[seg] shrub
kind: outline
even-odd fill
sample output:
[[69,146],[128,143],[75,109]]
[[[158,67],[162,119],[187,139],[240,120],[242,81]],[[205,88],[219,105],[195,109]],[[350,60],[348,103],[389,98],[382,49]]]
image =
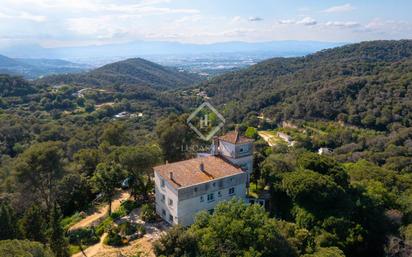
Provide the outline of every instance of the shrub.
[[130,200],[125,200],[127,201],[122,202],[121,207],[122,209],[123,207],[127,214],[128,214],[133,210],[139,207],[139,202],[134,201]]
[[147,204],[143,204],[141,208],[141,211],[140,216],[142,220],[147,222],[151,222],[155,221],[156,217],[156,214],[152,205]]
[[34,242],[26,240],[4,240],[0,242],[0,256],[20,256],[24,257],[28,256],[37,257],[52,257],[54,256],[50,249],[44,245],[38,242]]
[[137,230],[137,226],[136,225],[129,222],[125,222],[121,224],[118,227],[121,235],[130,235],[134,234]]
[[77,230],[69,231],[68,234],[69,244],[78,244],[80,240],[80,242],[85,245],[92,245],[98,243],[99,241],[100,240],[95,231],[94,228],[82,228]]
[[113,212],[110,216],[113,220],[115,220],[119,218],[127,215],[127,213],[125,209],[126,208],[120,207],[117,211]]
[[78,222],[83,219],[82,215],[78,212],[77,212],[71,216],[65,217],[61,222],[61,226],[62,224],[63,228],[67,230],[68,229],[74,224]]
[[108,235],[107,236],[104,240],[104,244],[114,246],[120,246],[124,245],[123,239],[119,233],[119,232],[118,228],[113,227],[108,231]]
[[113,222],[113,219],[109,216],[98,225],[95,229],[95,233],[99,236],[100,236],[106,231],[110,228]]
[[141,224],[137,224],[136,227],[137,232],[138,232],[142,235],[146,234],[146,230],[144,226]]

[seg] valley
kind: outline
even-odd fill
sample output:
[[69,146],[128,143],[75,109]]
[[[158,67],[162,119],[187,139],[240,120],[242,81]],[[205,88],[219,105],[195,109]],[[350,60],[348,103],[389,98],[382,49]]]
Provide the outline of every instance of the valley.
[[[363,42],[325,50],[300,57],[277,57],[261,61],[253,59],[224,72],[210,72],[207,77],[197,75],[207,69],[217,69],[214,63],[199,67],[189,60],[185,71],[170,67],[172,62],[183,67],[182,60],[172,60],[165,66],[140,58],[127,59],[78,73],[52,75],[29,81],[12,74],[0,75],[0,214],[1,225],[0,239],[8,243],[26,239],[32,241],[47,254],[55,237],[64,256],[82,256],[81,249],[89,256],[248,256],[356,257],[371,256],[408,256],[412,248],[412,127],[412,40],[392,40]],[[248,204],[236,198],[218,203],[219,193],[203,202],[217,204],[210,212],[202,211],[189,227],[169,226],[156,208],[154,167],[197,159],[197,153],[183,150],[187,145],[203,150],[213,142],[201,140],[187,123],[188,116],[204,102],[210,102],[225,119],[224,127],[216,134],[228,142],[250,142],[253,161],[247,197],[261,204]],[[173,182],[179,180],[178,170],[171,170],[168,179]],[[216,114],[207,116],[216,121]],[[50,238],[48,230],[56,234]],[[199,166],[200,171],[209,165]],[[235,133],[236,137],[224,137]]]

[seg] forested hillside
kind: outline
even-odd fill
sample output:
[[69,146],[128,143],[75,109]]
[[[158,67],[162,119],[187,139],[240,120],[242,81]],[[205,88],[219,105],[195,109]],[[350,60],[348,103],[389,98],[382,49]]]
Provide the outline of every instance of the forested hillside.
[[[140,230],[142,225],[131,222],[116,224],[120,220],[133,220],[125,215],[139,213],[145,224],[157,221],[154,209],[153,166],[169,161],[173,162],[193,157],[200,151],[207,151],[210,142],[201,141],[186,123],[189,114],[205,100],[211,101],[227,120],[221,134],[237,127],[246,136],[255,139],[253,169],[248,197],[266,197],[266,208],[234,200],[221,203],[212,212],[200,214],[193,225],[187,228],[176,226],[162,234],[152,247],[156,256],[228,256],[365,257],[408,257],[412,255],[412,132],[411,124],[412,41],[380,41],[350,45],[299,58],[278,58],[269,60],[242,71],[221,76],[191,88],[175,88],[175,81],[187,81],[185,75],[136,59],[108,65],[86,74],[60,77],[71,80],[54,81],[61,76],[46,78],[35,83],[9,75],[0,75],[0,253],[36,252],[45,256],[67,256],[101,242],[111,246],[99,247],[116,251],[135,245],[135,256],[140,256],[142,238],[134,240],[129,234]],[[279,140],[270,145],[259,132],[287,134],[294,143]],[[97,219],[82,227],[77,226],[101,208],[105,209]],[[121,204],[118,195],[128,195],[130,191],[130,198]],[[319,148],[331,148],[330,153],[320,154]],[[66,85],[54,86],[47,82],[62,83]],[[288,120],[290,125],[283,127],[282,120]],[[123,191],[125,180],[131,184]],[[154,238],[150,229],[147,238]]]
[[234,116],[235,120],[241,121],[249,112],[263,112],[267,118],[277,121],[288,119],[316,119],[339,120],[353,125],[381,130],[389,130],[392,125],[410,126],[412,122],[412,40],[406,40],[402,41],[376,41],[350,45],[323,51],[305,57],[295,58],[277,58],[265,61],[242,71],[232,73],[218,77],[204,83],[201,87],[205,89],[214,103],[220,104],[237,103],[238,110]]
[[36,59],[14,58],[10,58],[0,54],[0,74],[10,74],[22,76],[27,79],[36,79],[42,76],[54,74],[70,73],[74,73],[79,72],[86,70],[89,66],[82,64],[78,64],[62,60],[56,59]]
[[53,85],[66,84],[72,83],[90,86],[99,86],[128,85],[134,84],[139,85],[147,85],[164,88],[175,88],[189,86],[201,80],[197,75],[181,72],[175,69],[159,65],[140,58],[135,58],[109,64],[86,73],[78,74],[57,75],[44,78],[38,81],[40,83],[44,83]]

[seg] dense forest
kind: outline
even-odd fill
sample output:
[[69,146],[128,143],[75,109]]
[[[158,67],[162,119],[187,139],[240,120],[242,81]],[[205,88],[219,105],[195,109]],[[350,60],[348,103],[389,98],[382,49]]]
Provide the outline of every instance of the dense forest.
[[105,65],[101,67],[85,73],[73,74],[65,74],[50,76],[40,79],[38,83],[44,83],[52,85],[56,85],[72,83],[90,86],[110,86],[114,84],[121,85],[127,84],[140,85],[147,85],[165,88],[175,88],[189,86],[201,80],[200,76],[177,70],[177,69],[169,67],[164,67],[155,63],[139,58],[134,58]]
[[[205,145],[185,123],[189,113],[205,100],[203,92],[227,120],[221,134],[237,126],[244,135],[255,139],[254,170],[250,192],[251,197],[264,194],[269,196],[266,208],[256,205],[247,205],[237,200],[219,204],[213,214],[200,212],[193,225],[187,228],[176,226],[168,230],[152,247],[156,256],[246,256],[361,257],[365,256],[407,257],[412,255],[412,132],[411,127],[412,71],[412,41],[377,41],[349,45],[297,58],[274,58],[243,70],[220,76],[192,87],[186,87],[196,81],[157,66],[145,72],[152,65],[141,60],[131,60],[106,66],[86,74],[48,77],[32,83],[10,75],[0,75],[0,255],[31,253],[35,256],[68,256],[99,242],[102,235],[108,234],[103,243],[115,247],[128,245],[129,231],[145,233],[141,225],[126,223],[117,226],[116,220],[141,207],[141,217],[146,223],[158,220],[153,209],[152,167],[166,161],[176,161],[195,156],[197,148],[184,150],[182,146]],[[70,229],[98,206],[110,206],[106,216],[90,227]],[[270,146],[257,134],[261,131],[285,132],[297,143],[292,146],[282,143]],[[117,209],[112,209],[112,203],[122,189],[124,180],[128,178],[130,197]],[[330,154],[320,155],[316,152],[323,146],[334,150]],[[282,121],[289,121],[293,126],[282,126]]]
[[303,57],[295,58],[277,58],[265,61],[244,70],[217,77],[201,85],[211,98],[213,103],[226,104],[233,102],[238,110],[234,119],[241,120],[251,112],[263,113],[266,117],[277,121],[291,119],[316,119],[339,120],[353,125],[381,130],[390,130],[394,125],[411,126],[412,118],[412,90],[410,85],[412,80],[412,40],[403,40],[401,41],[376,41],[350,45],[323,51]]

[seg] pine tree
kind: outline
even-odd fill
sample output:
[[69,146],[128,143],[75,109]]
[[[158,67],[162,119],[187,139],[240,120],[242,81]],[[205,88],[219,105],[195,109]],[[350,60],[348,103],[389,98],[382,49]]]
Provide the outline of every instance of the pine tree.
[[68,257],[70,256],[68,250],[68,244],[66,239],[64,235],[64,231],[61,225],[61,213],[57,205],[58,204],[55,204],[51,215],[50,227],[49,242],[51,250],[53,251],[56,257]]
[[1,203],[0,206],[0,240],[11,239],[15,239],[17,236],[16,222],[14,212],[10,205],[6,203]]
[[46,243],[47,242],[45,233],[46,225],[44,218],[43,213],[39,207],[35,205],[34,205],[26,211],[21,221],[21,229],[22,233],[26,239],[28,239],[32,241],[37,241],[42,243]]

